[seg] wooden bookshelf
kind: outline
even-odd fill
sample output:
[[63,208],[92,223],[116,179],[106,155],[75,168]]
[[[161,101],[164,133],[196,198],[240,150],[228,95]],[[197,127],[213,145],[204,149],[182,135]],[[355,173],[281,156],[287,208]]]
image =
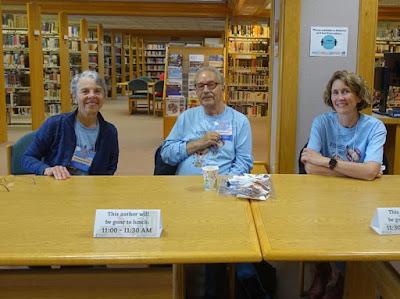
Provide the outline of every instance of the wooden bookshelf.
[[44,95],[45,115],[47,117],[61,113],[60,89],[61,85],[59,48],[59,27],[58,22],[55,16],[46,16],[42,15],[42,40],[43,62]]
[[[130,42],[130,38],[129,34],[122,33],[121,35],[122,39],[121,46],[121,55],[120,60],[121,58],[121,73],[120,82],[124,82],[129,81],[129,58]],[[124,88],[121,88],[121,95],[124,96],[128,93],[126,87],[122,87]]]
[[227,104],[249,117],[266,117],[268,112],[269,84],[269,55],[270,33],[268,25],[264,24],[230,24],[226,36],[227,53],[228,57],[227,61],[226,82]]
[[[7,111],[6,104],[5,83],[4,76],[0,76],[0,143],[8,142],[7,141]],[[4,65],[2,62],[4,61],[3,54],[3,42],[0,46],[0,74],[5,74]],[[0,40],[4,41],[3,40],[3,34],[1,29],[0,31]],[[1,0],[0,1],[0,15],[3,16],[1,2]]]
[[61,87],[60,92],[60,96],[61,110],[63,113],[71,111],[72,106],[69,86],[70,84],[70,64],[68,30],[68,16],[64,13],[58,13],[59,33],[59,47],[60,69],[60,83]]
[[8,125],[17,125],[22,124],[29,125],[32,123],[31,112],[30,77],[29,60],[28,35],[28,23],[27,16],[23,14],[12,14],[6,13],[2,15],[2,28],[3,42],[2,46],[4,51],[3,62],[5,86],[6,102],[7,108],[6,119]]
[[146,42],[145,48],[146,76],[151,78],[156,81],[164,71],[166,51],[166,42]]
[[68,48],[69,52],[70,74],[70,78],[72,78],[77,74],[79,74],[82,70],[81,48],[81,44],[80,33],[81,29],[79,24],[70,24],[68,27],[68,37],[69,41]]
[[97,24],[96,28],[97,30],[97,38],[98,58],[97,56],[98,64],[98,72],[100,76],[100,77],[104,79],[104,71],[105,73],[104,64],[104,33],[102,24]]
[[81,50],[80,48],[81,62],[81,68],[82,72],[88,70],[89,70],[89,64],[88,43],[88,24],[86,19],[81,19],[80,22],[80,35],[79,33],[80,40]]
[[112,52],[112,47],[111,43],[112,43],[111,33],[107,32],[104,32],[103,37],[104,64],[104,79],[106,83],[108,91],[107,92],[107,96],[111,98],[112,82]]
[[112,100],[116,100],[117,96],[117,89],[116,82],[117,84],[116,65],[116,57],[115,52],[116,54],[115,47],[115,34],[113,31],[111,34],[111,98]]
[[187,107],[187,101],[189,94],[189,55],[202,55],[204,59],[203,65],[209,65],[209,56],[222,55],[223,57],[223,48],[194,47],[182,47],[168,46],[167,48],[165,68],[164,93],[163,91],[163,135],[165,139],[171,130],[176,121],[177,116],[172,116],[168,115],[167,105],[169,105],[167,95],[168,97],[167,91],[169,82],[168,79],[168,75],[169,61],[172,55],[182,55],[182,84],[181,95],[185,97],[185,103],[178,108],[182,113]]
[[98,57],[98,53],[99,49],[98,42],[99,41],[98,34],[97,25],[96,27],[92,27],[88,29],[87,43],[88,45],[88,64],[89,70],[98,72],[99,61]]

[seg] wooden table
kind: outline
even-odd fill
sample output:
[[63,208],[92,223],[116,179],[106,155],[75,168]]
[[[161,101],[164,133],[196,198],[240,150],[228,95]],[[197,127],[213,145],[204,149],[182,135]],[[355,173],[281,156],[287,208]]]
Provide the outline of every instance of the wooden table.
[[[204,192],[202,185],[202,177],[165,176],[155,177],[88,177],[74,177],[65,181],[57,181],[52,178],[26,176],[12,177],[5,178],[10,192],[6,192],[5,187],[0,189],[0,265],[106,265],[211,263],[218,262],[253,262],[261,260],[261,254],[252,217],[249,201],[226,197],[219,197],[216,192]],[[95,209],[161,209],[164,229],[161,238],[138,239],[134,238],[93,238]],[[144,296],[140,298],[154,298]],[[127,283],[126,288],[131,288]]]
[[[380,236],[370,228],[370,223],[377,207],[395,207],[400,205],[400,197],[398,193],[400,184],[400,176],[384,176],[371,182],[345,178],[328,177],[313,175],[272,175],[272,182],[273,194],[271,199],[265,202],[251,202],[252,209],[264,260],[293,261],[358,261],[346,264],[346,298],[376,298],[372,296],[379,289],[382,294],[390,294],[386,291],[389,278],[391,287],[395,280],[389,270],[377,263],[372,263],[372,268],[380,269],[379,275],[369,273],[371,262],[367,266],[359,261],[377,261],[400,260],[400,235]],[[399,298],[400,288],[394,289],[390,287],[396,295],[387,298]],[[385,279],[373,281],[371,277],[385,277]],[[397,277],[397,286],[400,284]],[[300,291],[304,290],[301,284]]]
[[387,137],[385,147],[385,153],[388,158],[390,163],[389,168],[389,172],[392,174],[400,175],[400,118],[394,118],[374,113],[371,115],[382,121],[385,125],[387,129]]
[[377,207],[395,207],[400,205],[399,194],[400,176],[384,176],[371,182],[345,178],[338,178],[313,175],[272,175],[273,196],[271,200],[264,202],[251,202],[263,256],[265,260],[307,260],[311,261],[322,260],[344,260],[400,260],[400,236],[379,236],[370,227],[370,223]]

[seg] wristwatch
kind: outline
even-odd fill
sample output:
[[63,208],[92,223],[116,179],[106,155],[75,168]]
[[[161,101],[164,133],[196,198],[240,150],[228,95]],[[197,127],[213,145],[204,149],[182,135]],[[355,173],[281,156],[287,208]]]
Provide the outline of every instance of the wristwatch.
[[336,166],[337,164],[337,160],[335,158],[331,158],[329,162],[329,167],[332,171]]

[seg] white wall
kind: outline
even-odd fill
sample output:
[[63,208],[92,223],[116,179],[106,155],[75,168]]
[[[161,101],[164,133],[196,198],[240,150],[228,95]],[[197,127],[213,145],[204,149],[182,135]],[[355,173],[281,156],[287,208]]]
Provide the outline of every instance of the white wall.
[[[358,21],[359,7],[359,0],[301,0],[301,23],[300,42],[299,85],[297,113],[297,135],[296,168],[298,155],[301,149],[307,141],[312,120],[315,116],[331,109],[323,103],[323,91],[327,82],[334,71],[341,69],[346,69],[352,71],[356,71],[357,55]],[[310,26],[328,26],[349,27],[348,46],[348,53],[347,57],[309,57],[310,31]]]

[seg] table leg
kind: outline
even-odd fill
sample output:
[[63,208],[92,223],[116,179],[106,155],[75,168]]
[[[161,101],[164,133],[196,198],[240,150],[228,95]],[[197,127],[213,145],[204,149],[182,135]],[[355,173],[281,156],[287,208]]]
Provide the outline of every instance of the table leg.
[[181,264],[173,264],[173,298],[176,299],[184,299],[185,297],[185,285],[184,266]]

